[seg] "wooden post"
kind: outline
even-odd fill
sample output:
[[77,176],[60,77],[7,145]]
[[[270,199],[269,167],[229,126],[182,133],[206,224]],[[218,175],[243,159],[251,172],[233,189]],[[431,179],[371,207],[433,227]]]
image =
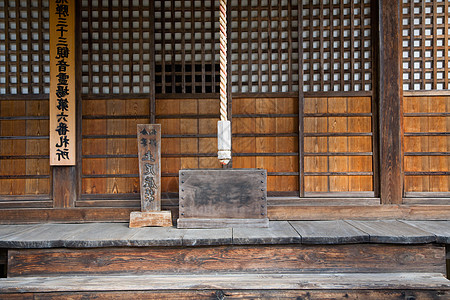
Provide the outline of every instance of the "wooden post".
[[132,212],[130,215],[130,227],[157,226],[172,226],[171,215],[171,211],[161,211],[161,124],[137,124],[137,131],[138,153],[139,164],[141,207],[141,212]]
[[402,204],[402,198],[403,182],[402,173],[402,154],[401,150],[402,140],[401,129],[402,131],[402,88],[401,59],[401,25],[400,21],[401,11],[401,5],[400,1],[394,1],[380,0],[378,9],[379,15],[379,56],[378,71],[379,93],[379,130],[380,138],[379,142],[380,150],[380,196],[382,204]]

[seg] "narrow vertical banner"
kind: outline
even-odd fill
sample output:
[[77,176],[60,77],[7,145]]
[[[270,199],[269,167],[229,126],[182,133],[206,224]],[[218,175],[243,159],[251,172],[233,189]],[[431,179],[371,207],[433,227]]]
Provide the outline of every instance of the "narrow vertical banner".
[[140,178],[141,208],[141,212],[161,211],[161,158],[161,124],[137,124],[138,151]]
[[50,0],[50,110],[50,165],[57,166],[68,166],[76,164],[76,152],[75,84],[75,0]]

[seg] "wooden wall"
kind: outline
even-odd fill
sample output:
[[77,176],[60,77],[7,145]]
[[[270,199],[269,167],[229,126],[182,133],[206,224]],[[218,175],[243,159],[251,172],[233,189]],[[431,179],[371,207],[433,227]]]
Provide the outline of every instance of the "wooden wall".
[[440,193],[450,191],[450,137],[448,133],[450,132],[450,96],[444,96],[426,97],[428,96],[416,97],[411,96],[404,98],[404,157],[405,179],[405,191],[407,196],[424,195],[419,193],[427,192]]
[[162,156],[161,164],[162,172],[162,193],[166,193],[165,197],[170,197],[170,193],[178,193],[178,172],[180,169],[193,168],[219,168],[220,166],[217,156],[217,126],[219,106],[219,99],[158,99],[156,102],[156,122],[161,124],[162,136],[161,146]]
[[232,143],[233,153],[233,168],[263,168],[268,170],[268,194],[298,195],[299,187],[298,114],[298,98],[233,98],[233,120],[232,125],[233,139]]
[[[45,195],[48,200],[51,188],[50,181],[50,175],[48,137],[49,132],[48,109],[48,99],[44,100],[14,100],[8,101],[4,100],[0,101],[0,195],[4,198],[0,202],[0,206],[6,206],[10,205],[9,201],[14,200],[3,196],[26,196],[24,195],[41,196]],[[21,202],[26,198],[22,198],[17,205],[22,206],[48,206],[49,203],[40,202],[40,204]],[[38,197],[33,199],[36,200],[43,200]]]
[[149,123],[149,99],[111,99],[109,100],[82,100],[82,146],[81,199],[77,201],[77,206],[134,206],[138,205],[139,182],[137,152],[136,125]]
[[332,97],[328,98],[306,98],[304,102],[304,155],[305,189],[306,195],[312,195],[326,193],[347,192],[371,192],[364,195],[373,196],[373,156],[372,145],[373,141],[372,128],[372,103],[370,97]]

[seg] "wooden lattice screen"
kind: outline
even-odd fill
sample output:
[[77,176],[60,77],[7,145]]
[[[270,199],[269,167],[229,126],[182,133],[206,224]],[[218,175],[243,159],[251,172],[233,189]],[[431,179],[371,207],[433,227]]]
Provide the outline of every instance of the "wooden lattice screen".
[[[50,195],[50,175],[48,142],[49,122],[48,94],[49,90],[49,1],[27,0],[29,1],[0,1],[0,207],[46,207],[51,206]],[[29,200],[26,196],[33,196]]]
[[315,1],[303,1],[302,11],[303,15],[303,88],[304,92],[353,91],[372,91],[372,62],[371,19],[371,0],[343,0],[339,1],[317,0]]
[[152,39],[153,31],[153,0],[115,1],[81,1],[82,85],[82,172],[81,197],[75,205],[80,206],[139,206],[139,188],[136,131],[136,124],[150,123],[151,101],[151,68],[153,61]]
[[86,98],[94,98],[99,95],[123,95],[150,94],[150,69],[152,57],[150,51],[151,47],[152,23],[153,15],[150,0],[136,1],[107,1],[97,0],[91,1],[83,0],[82,5],[82,54],[83,70],[82,82],[83,86],[82,91]]
[[219,13],[219,2],[214,0],[196,1],[180,1],[170,0],[162,1],[155,1],[155,88],[156,94],[177,94],[184,93],[193,94],[218,93],[219,89]]
[[423,1],[416,1],[404,0],[402,4],[403,48],[403,88],[405,92],[403,109],[404,115],[404,156],[405,178],[405,195],[409,197],[440,197],[450,197],[450,98],[449,94],[450,84],[450,64],[449,60],[450,54],[449,36],[450,20],[450,6],[447,0]]
[[303,89],[305,97],[303,104],[303,126],[304,130],[301,134],[303,140],[304,184],[305,196],[348,195],[374,197],[374,153],[373,118],[374,104],[372,100],[372,56],[371,2],[366,0],[352,1],[348,0],[336,1],[319,0],[317,1],[303,1],[302,9],[303,39]]
[[446,90],[450,89],[449,56],[449,3],[447,0],[429,0],[419,1],[403,0],[402,9],[403,43],[403,87],[404,91],[436,90]]
[[252,1],[241,1],[235,0],[231,2],[232,30],[231,41],[232,57],[232,92],[238,93],[296,92],[299,88],[299,10],[298,1],[286,0],[270,1],[266,0]]

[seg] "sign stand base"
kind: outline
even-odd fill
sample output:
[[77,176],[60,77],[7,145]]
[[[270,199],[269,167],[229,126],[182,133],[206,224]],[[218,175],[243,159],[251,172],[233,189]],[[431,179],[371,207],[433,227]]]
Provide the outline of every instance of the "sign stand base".
[[130,217],[129,228],[138,228],[147,226],[168,227],[172,227],[172,216],[171,211],[151,211],[147,212],[131,212]]

